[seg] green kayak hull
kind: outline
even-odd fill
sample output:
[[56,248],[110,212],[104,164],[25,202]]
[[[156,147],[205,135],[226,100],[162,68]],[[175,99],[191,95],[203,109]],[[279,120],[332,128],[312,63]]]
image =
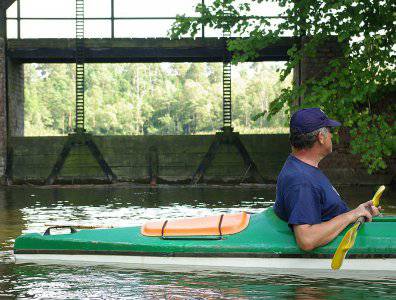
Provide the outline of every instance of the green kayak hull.
[[[297,246],[292,232],[287,224],[276,216],[271,207],[261,213],[251,215],[248,227],[240,233],[219,237],[189,237],[164,239],[160,237],[150,237],[141,235],[140,226],[119,228],[80,230],[71,234],[47,235],[35,233],[21,235],[15,240],[14,254],[80,254],[160,256],[211,257],[301,257],[318,258],[331,257],[335,251],[346,231],[349,227],[344,230],[337,238],[327,245],[306,253]],[[373,222],[362,224],[354,246],[348,253],[348,257],[376,257],[381,258],[396,257],[396,217],[392,216],[376,217]]]
[[[349,226],[334,240],[327,245],[308,252],[302,251],[297,245],[289,226],[275,215],[271,207],[261,213],[251,215],[249,224],[246,229],[238,233],[230,235],[174,238],[150,237],[142,235],[140,227],[134,227],[82,230],[67,234],[50,235],[34,233],[22,235],[16,239],[14,249],[15,258],[17,263],[29,262],[38,263],[75,263],[133,265],[144,268],[171,267],[196,268],[219,268],[223,270],[250,271],[268,269],[283,269],[289,272],[294,269],[330,270],[332,256]],[[370,271],[376,270],[396,272],[396,217],[378,217],[372,222],[362,224],[354,246],[349,252],[347,257],[341,269],[354,272],[359,270]]]

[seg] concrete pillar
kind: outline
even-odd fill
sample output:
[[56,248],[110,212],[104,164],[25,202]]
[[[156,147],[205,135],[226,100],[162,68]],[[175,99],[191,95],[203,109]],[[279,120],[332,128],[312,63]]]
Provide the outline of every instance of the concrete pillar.
[[8,59],[7,69],[8,99],[8,124],[9,130],[8,132],[9,136],[24,136],[24,68],[23,64],[16,62],[12,60]]
[[0,6],[0,183],[3,182],[5,171],[6,166],[7,148],[7,113],[6,80],[6,45],[5,41],[6,35],[6,9]]
[[[342,56],[342,44],[338,43],[337,38],[332,37],[323,43],[316,51],[314,56],[304,56],[299,65],[300,66],[295,67],[293,76],[294,78],[294,83],[298,85],[304,83],[307,79],[318,78],[325,76],[325,71],[328,64],[332,59]],[[303,37],[301,42],[302,46],[307,42],[310,37]],[[294,104],[297,106],[299,105],[297,98]],[[303,103],[303,98],[299,100]]]

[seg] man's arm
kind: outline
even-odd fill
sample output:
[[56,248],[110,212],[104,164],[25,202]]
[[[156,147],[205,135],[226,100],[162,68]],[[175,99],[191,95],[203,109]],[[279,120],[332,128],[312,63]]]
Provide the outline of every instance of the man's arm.
[[297,225],[293,225],[294,232],[297,243],[302,250],[307,251],[313,250],[314,248],[325,245],[337,237],[342,230],[351,223],[355,222],[360,216],[364,216],[368,222],[371,222],[373,216],[379,215],[379,209],[374,206],[371,200],[360,205],[355,209],[337,216],[330,220],[319,224],[309,225],[310,224]]

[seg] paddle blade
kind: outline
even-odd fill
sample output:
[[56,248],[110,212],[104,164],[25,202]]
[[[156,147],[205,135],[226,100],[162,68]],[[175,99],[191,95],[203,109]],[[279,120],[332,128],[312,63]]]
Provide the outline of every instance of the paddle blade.
[[381,196],[385,189],[385,186],[383,185],[381,185],[375,194],[372,200],[373,201],[373,205],[377,207],[379,206],[379,201]]
[[332,269],[335,270],[339,269],[342,265],[344,259],[349,249],[352,248],[355,242],[357,234],[357,231],[360,224],[356,223],[352,228],[348,230],[338,247],[333,257],[331,265]]
[[[331,265],[332,269],[336,270],[340,268],[347,253],[350,248],[352,248],[355,242],[357,234],[360,224],[364,222],[364,217],[360,217],[350,230],[348,230],[337,249],[333,257]],[[380,198],[386,187],[382,185],[379,188],[372,199],[373,205],[378,207]]]

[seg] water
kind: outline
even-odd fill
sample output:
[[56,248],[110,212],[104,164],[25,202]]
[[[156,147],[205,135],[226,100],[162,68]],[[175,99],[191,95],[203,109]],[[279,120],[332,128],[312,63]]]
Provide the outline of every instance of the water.
[[[374,299],[394,299],[396,294],[396,274],[364,272],[344,273],[269,270],[251,273],[247,270],[243,273],[239,270],[216,270],[181,268],[162,268],[135,269],[131,267],[87,265],[59,265],[13,264],[11,251],[15,238],[22,233],[33,232],[43,232],[48,224],[110,225],[117,226],[138,225],[149,219],[158,218],[198,216],[240,211],[260,212],[274,200],[275,192],[274,186],[209,186],[197,187],[175,186],[163,186],[156,188],[121,184],[109,186],[42,187],[18,187],[0,188],[0,298],[37,299],[214,299]],[[370,198],[376,190],[372,187],[338,187],[339,191],[351,208]],[[396,214],[396,190],[389,190],[383,195],[382,204],[385,214]]]

